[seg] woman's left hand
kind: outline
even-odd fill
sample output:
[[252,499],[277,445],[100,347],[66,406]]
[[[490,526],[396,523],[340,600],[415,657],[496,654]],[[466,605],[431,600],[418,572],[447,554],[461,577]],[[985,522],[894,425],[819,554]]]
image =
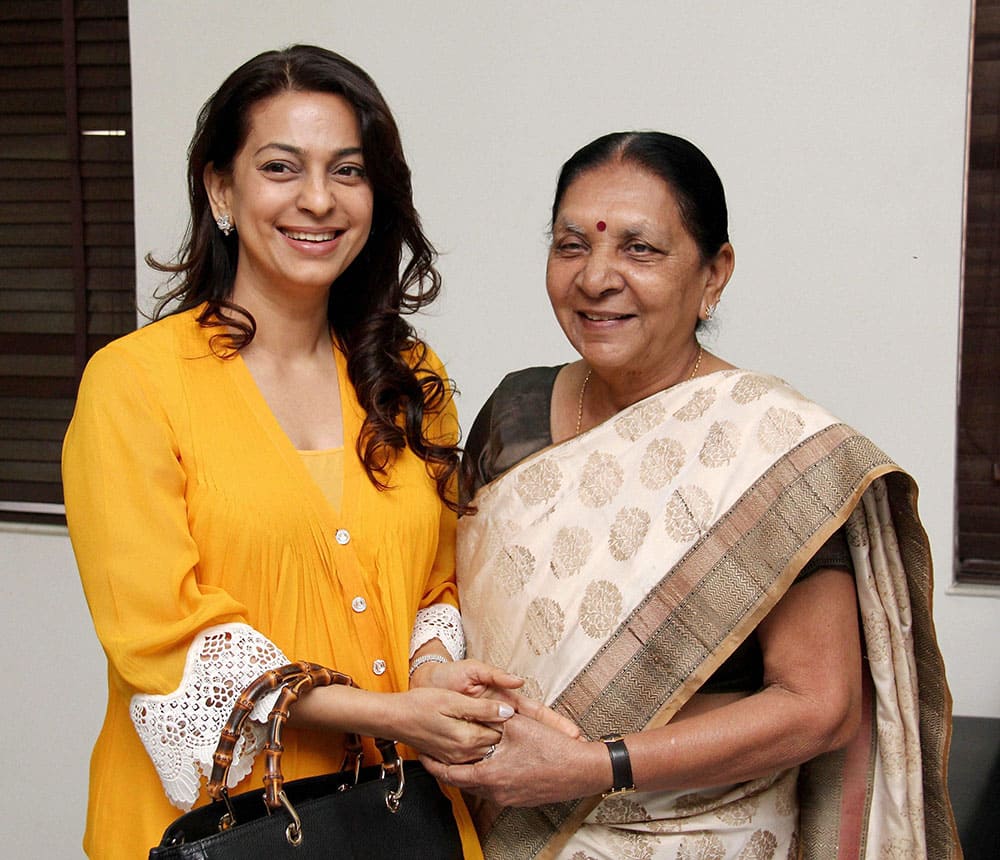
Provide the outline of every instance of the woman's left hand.
[[474,659],[443,662],[427,662],[414,671],[410,680],[410,688],[423,687],[439,687],[475,697],[480,697],[490,690],[513,690],[523,685],[523,680],[517,676],[496,667]]
[[504,806],[532,806],[600,793],[610,786],[612,779],[609,757],[603,742],[581,742],[542,722],[523,714],[515,714],[503,726],[503,736],[491,756],[470,764],[450,765],[422,755],[423,765],[439,780]]

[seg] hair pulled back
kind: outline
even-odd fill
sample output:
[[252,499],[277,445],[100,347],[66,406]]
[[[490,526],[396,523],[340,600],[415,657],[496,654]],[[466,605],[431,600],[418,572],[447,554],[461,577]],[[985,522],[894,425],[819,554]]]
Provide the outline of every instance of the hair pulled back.
[[557,184],[552,211],[552,220],[554,225],[565,192],[573,182],[583,174],[616,161],[637,166],[661,178],[668,186],[676,198],[683,224],[696,243],[704,261],[713,258],[728,240],[728,216],[724,190],[719,176],[708,158],[693,144],[678,136],[655,131],[612,132],[598,138],[577,151],[562,167]]
[[198,317],[199,325],[221,329],[212,337],[213,349],[225,356],[234,355],[253,340],[256,324],[251,314],[231,300],[239,253],[238,234],[224,236],[215,224],[203,178],[207,164],[226,173],[249,134],[250,112],[259,102],[287,91],[328,93],[342,96],[354,109],[359,125],[366,171],[373,193],[372,232],[360,254],[332,285],[327,314],[335,340],[346,355],[348,375],[366,415],[356,449],[371,482],[382,490],[390,486],[388,472],[396,453],[408,446],[426,463],[443,501],[455,508],[449,486],[460,460],[458,446],[427,438],[424,419],[443,410],[451,396],[453,388],[425,362],[426,348],[403,317],[431,303],[440,292],[441,277],[434,267],[436,252],[424,235],[413,203],[411,179],[396,123],[376,84],[364,70],[336,53],[315,46],[299,45],[261,54],[236,69],[202,107],[189,150],[187,176],[191,222],[175,262],[160,263],[147,256],[147,263],[180,282],[159,301],[157,317],[171,302],[170,313],[206,305]]

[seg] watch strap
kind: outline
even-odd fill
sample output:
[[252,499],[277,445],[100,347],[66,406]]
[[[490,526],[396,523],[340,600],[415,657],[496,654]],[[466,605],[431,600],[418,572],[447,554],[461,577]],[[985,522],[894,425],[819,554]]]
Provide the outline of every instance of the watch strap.
[[601,738],[607,747],[611,762],[613,779],[613,785],[603,796],[634,791],[635,789],[629,753],[621,734],[611,734]]

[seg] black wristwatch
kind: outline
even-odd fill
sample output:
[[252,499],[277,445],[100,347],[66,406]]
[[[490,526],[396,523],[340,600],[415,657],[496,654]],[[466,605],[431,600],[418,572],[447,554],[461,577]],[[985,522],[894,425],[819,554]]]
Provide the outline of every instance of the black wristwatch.
[[603,797],[635,791],[635,788],[628,749],[621,734],[616,733],[606,735],[601,738],[608,750],[611,761],[613,778],[613,786],[601,796]]

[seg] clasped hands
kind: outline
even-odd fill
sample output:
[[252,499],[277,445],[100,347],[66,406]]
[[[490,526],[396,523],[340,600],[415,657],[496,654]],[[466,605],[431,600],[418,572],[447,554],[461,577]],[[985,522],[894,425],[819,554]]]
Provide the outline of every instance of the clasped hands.
[[565,798],[566,787],[559,785],[565,777],[567,758],[580,749],[581,732],[574,723],[538,701],[517,692],[524,682],[521,678],[480,661],[468,659],[446,663],[426,663],[418,668],[411,679],[411,692],[452,691],[466,698],[465,716],[455,715],[466,721],[462,741],[451,748],[434,750],[422,746],[420,759],[428,770],[441,781],[492,799],[504,805],[534,805]]

